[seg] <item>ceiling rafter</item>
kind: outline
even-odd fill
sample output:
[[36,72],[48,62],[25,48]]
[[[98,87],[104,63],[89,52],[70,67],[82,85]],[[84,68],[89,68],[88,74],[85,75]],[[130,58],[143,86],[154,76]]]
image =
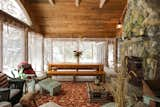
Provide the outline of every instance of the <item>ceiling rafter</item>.
[[76,7],[79,7],[80,3],[80,0],[75,0],[75,3]]
[[99,8],[103,8],[103,6],[107,0],[100,0]]
[[51,5],[54,6],[55,4],[55,0],[48,0]]

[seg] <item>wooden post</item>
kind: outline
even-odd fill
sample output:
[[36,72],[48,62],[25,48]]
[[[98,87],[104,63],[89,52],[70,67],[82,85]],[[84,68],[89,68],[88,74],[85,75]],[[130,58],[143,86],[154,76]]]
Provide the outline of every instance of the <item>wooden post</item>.
[[44,71],[44,37],[42,35],[42,71]]
[[28,62],[28,28],[25,28],[24,34],[25,42],[25,48],[24,53],[25,57],[24,60]]
[[3,34],[2,36],[3,30],[3,24],[1,20],[0,21],[0,71],[2,71],[3,67]]
[[118,53],[118,45],[117,41],[118,43],[117,38],[115,38],[114,41],[114,68],[116,72],[117,70],[117,64],[118,58],[117,60],[118,56],[116,55],[118,55],[117,51]]
[[105,60],[105,65],[108,67],[109,66],[108,61],[108,46],[109,44],[107,39],[106,43],[106,47]]

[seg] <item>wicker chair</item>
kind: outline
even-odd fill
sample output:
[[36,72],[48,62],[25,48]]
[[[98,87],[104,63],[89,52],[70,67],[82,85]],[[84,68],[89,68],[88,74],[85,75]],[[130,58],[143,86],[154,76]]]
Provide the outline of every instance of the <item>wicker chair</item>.
[[20,98],[22,97],[23,91],[23,86],[25,81],[20,79],[8,79],[7,75],[3,73],[0,72],[0,102],[3,101],[8,101],[12,103],[12,105],[13,105],[19,102]]

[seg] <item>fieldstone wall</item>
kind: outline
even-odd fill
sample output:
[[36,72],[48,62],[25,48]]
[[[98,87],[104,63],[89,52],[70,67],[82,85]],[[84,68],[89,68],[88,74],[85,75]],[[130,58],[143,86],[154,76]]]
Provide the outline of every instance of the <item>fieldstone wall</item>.
[[121,58],[123,61],[125,55],[126,56],[132,56],[143,57],[144,61],[143,60],[143,65],[145,70],[144,75],[144,79],[156,79],[160,78],[160,0],[128,0],[128,8],[124,21],[122,38],[121,47]]
[[[160,0],[128,0],[128,7],[124,21],[123,28],[122,38],[120,43],[121,51],[120,55],[121,57],[122,64],[124,67],[125,70],[124,61],[125,56],[134,56],[143,58],[144,78],[145,79],[147,80],[160,79]],[[133,85],[128,83],[127,85],[128,89],[127,98],[126,103],[128,104],[125,106],[130,107],[136,105],[137,101],[136,97],[142,93],[142,88]],[[128,94],[131,93],[132,95]]]

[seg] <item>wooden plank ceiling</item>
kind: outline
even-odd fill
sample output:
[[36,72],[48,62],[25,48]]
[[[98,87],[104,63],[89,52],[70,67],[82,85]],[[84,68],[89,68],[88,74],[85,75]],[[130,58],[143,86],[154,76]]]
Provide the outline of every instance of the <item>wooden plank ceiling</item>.
[[64,38],[71,37],[88,37],[92,38],[101,37],[115,37],[116,33],[116,24],[118,23],[121,16],[124,8],[126,4],[126,0],[80,0],[82,1],[76,0],[29,0],[29,5],[28,5],[32,13],[33,16],[34,14],[34,18],[38,23],[39,28],[40,26],[40,31],[47,37],[66,37]]

